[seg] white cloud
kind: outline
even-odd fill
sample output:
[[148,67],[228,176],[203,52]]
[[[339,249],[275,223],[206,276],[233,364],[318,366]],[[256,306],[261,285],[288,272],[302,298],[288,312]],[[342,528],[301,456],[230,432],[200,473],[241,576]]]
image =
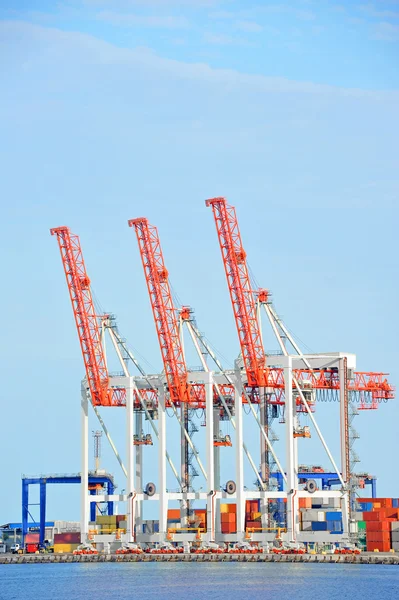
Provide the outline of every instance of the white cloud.
[[186,6],[191,8],[212,7],[216,7],[227,2],[224,0],[83,0],[83,3],[88,6],[92,6],[96,7],[101,6],[109,6],[113,8],[123,8],[123,9],[135,7],[147,7],[151,6],[169,8],[177,6]]
[[399,25],[395,25],[391,23],[387,22],[381,22],[376,25],[373,33],[372,38],[376,40],[387,41],[393,41],[391,42],[399,41]]
[[206,44],[221,45],[249,45],[249,42],[241,38],[230,35],[219,33],[205,32],[203,38]]
[[127,27],[134,26],[174,29],[182,29],[189,27],[189,20],[182,16],[174,16],[162,15],[158,16],[154,15],[143,15],[127,13],[121,13],[110,11],[102,11],[97,14],[97,19],[107,22],[114,25]]
[[386,19],[391,18],[399,18],[399,12],[390,10],[385,8],[379,8],[371,3],[367,4],[361,5],[360,4],[359,9],[366,14],[371,17]]
[[[376,99],[391,98],[399,102],[399,92],[372,91],[355,88],[347,88],[304,81],[297,81],[282,77],[269,77],[264,75],[248,74],[231,69],[214,68],[204,63],[190,63],[161,57],[148,48],[121,48],[85,33],[69,32],[19,21],[0,21],[0,40],[4,46],[9,39],[18,40],[26,39],[26,43],[42,48],[39,58],[49,63],[73,60],[69,55],[73,49],[80,64],[114,65],[125,65],[129,67],[150,69],[176,79],[182,79],[211,84],[242,87],[251,91],[281,94],[286,93],[307,94],[337,98],[341,97],[372,98]],[[218,37],[215,33],[214,42],[230,42],[230,37]],[[35,53],[29,52],[29,65],[35,62]],[[237,38],[231,38],[234,42]],[[25,54],[23,59],[27,61]]]
[[235,28],[239,30],[251,33],[253,32],[255,33],[263,31],[263,27],[257,23],[253,21],[247,21],[243,20],[245,21],[237,21],[235,24]]

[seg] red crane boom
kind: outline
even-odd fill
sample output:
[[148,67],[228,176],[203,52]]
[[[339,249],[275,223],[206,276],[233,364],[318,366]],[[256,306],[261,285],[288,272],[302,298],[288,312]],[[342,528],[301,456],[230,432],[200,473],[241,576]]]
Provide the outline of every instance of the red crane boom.
[[90,287],[90,280],[87,273],[78,236],[71,233],[69,227],[61,226],[50,230],[51,235],[56,235],[60,251],[80,343],[84,362],[87,380],[93,404],[97,406],[108,406],[123,405],[124,390],[110,388],[104,352],[100,337],[99,326],[99,319],[95,312]]
[[154,318],[170,397],[171,403],[190,402],[191,390],[187,380],[187,371],[179,331],[178,314],[173,304],[167,271],[164,260],[157,229],[155,226],[150,225],[146,218],[137,218],[128,221],[129,226],[135,229]]
[[266,358],[262,342],[261,334],[256,312],[256,301],[252,290],[246,261],[246,254],[242,244],[235,208],[227,204],[225,198],[220,197],[206,200],[206,206],[212,207],[230,295],[243,359],[249,386],[255,386],[264,387],[268,385],[267,376]]

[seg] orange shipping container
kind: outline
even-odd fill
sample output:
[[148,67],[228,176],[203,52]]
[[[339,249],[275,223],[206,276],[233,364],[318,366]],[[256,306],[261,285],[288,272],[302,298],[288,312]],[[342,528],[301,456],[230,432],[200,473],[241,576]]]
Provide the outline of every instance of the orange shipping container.
[[224,523],[236,523],[236,514],[232,513],[221,513],[221,522]]
[[180,520],[180,509],[168,509],[167,514],[167,519],[170,520]]
[[312,499],[309,497],[305,498],[299,498],[299,508],[312,508]]
[[392,498],[358,498],[357,500],[358,502],[367,503],[371,503],[375,506],[379,504],[383,508],[388,508],[392,507]]
[[229,504],[227,505],[228,507],[228,513],[236,513],[236,504]]
[[236,527],[235,523],[222,523],[221,526],[221,532],[226,534],[231,533],[235,533],[236,531]]

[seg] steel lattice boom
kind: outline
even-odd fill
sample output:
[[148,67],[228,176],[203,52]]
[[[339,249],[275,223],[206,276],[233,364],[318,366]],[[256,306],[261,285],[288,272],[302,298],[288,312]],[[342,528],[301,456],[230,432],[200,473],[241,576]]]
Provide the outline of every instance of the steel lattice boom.
[[123,390],[110,388],[109,380],[103,348],[101,342],[99,330],[99,319],[95,312],[90,287],[90,280],[87,273],[78,236],[71,233],[67,226],[50,229],[51,235],[56,235],[59,246],[80,343],[85,367],[87,380],[93,404],[97,406],[118,406],[123,404],[125,394]]
[[246,254],[242,244],[235,208],[227,204],[225,198],[220,197],[207,200],[206,205],[212,207],[230,295],[244,363],[249,385],[263,387],[267,385],[267,377],[266,358],[262,343],[261,334],[256,312],[256,303],[253,291],[251,287],[246,260]]
[[171,403],[190,402],[190,387],[187,381],[187,371],[179,332],[178,313],[173,304],[167,270],[165,265],[159,238],[157,228],[149,224],[147,218],[138,218],[127,221],[130,227],[134,227],[138,242],[149,295],[161,351]]

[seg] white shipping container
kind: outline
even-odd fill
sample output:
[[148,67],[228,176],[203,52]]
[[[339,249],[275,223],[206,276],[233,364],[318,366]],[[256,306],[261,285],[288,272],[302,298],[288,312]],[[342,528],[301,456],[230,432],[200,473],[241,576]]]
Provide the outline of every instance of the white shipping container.
[[318,516],[317,521],[320,522],[324,522],[326,519],[326,515],[325,511],[318,511]]
[[391,531],[394,531],[399,530],[399,521],[392,521],[391,524]]
[[[316,509],[306,509],[303,513],[303,519],[309,521],[317,521],[319,520],[318,516],[319,512],[323,512]],[[321,519],[324,520],[326,519]]]
[[312,531],[312,525],[311,521],[302,521],[302,531]]
[[358,531],[358,527],[357,522],[350,522],[349,525],[349,532],[353,534],[356,534]]
[[323,498],[314,497],[313,496],[311,500],[312,502],[312,506],[318,505],[322,505],[323,503]]
[[399,551],[399,542],[395,542],[393,541],[391,546],[394,551]]
[[398,542],[399,544],[399,530],[396,530],[391,533],[392,538],[392,542]]

